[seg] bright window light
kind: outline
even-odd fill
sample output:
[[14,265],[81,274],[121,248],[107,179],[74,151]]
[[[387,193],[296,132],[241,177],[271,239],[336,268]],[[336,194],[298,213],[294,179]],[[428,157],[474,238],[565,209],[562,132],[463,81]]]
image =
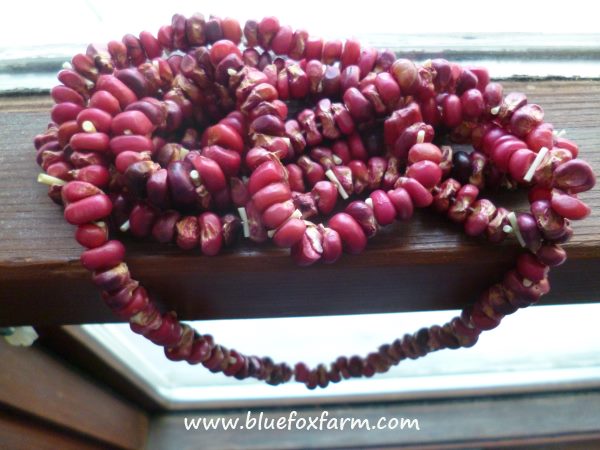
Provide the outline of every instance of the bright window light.
[[[303,385],[294,383],[273,387],[252,379],[241,382],[220,374],[214,374],[202,367],[168,361],[160,349],[129,330],[129,326],[120,324],[72,326],[67,329],[145,389],[148,393],[168,407],[174,409],[340,402],[403,398],[422,398],[592,387],[600,387],[600,327],[596,326],[600,313],[600,303],[581,305],[541,306],[525,309],[505,318],[499,328],[483,333],[475,348],[439,351],[419,360],[405,360],[385,374],[377,375],[370,379],[347,380],[323,390],[308,391]],[[340,355],[366,354],[384,343],[391,343],[395,338],[424,326],[445,322],[457,313],[452,311],[266,319],[199,321],[192,323],[200,332],[212,334],[217,342],[245,353],[272,357],[276,361],[285,361],[292,364],[300,360],[312,364],[331,361]]]

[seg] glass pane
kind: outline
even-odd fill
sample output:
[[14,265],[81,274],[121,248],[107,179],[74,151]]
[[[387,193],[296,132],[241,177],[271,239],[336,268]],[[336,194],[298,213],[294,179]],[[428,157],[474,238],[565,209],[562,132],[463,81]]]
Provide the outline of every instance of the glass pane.
[[[174,408],[234,406],[267,404],[373,400],[379,398],[417,398],[545,390],[580,387],[600,386],[600,327],[596,326],[600,313],[600,303],[583,305],[541,306],[526,309],[504,319],[500,327],[483,334],[475,348],[439,351],[419,360],[405,360],[388,372],[369,379],[348,380],[321,390],[310,391],[296,383],[273,387],[255,380],[240,381],[210,372],[202,367],[167,361],[160,349],[129,330],[127,325],[88,325],[68,328],[132,376],[150,392],[160,397]],[[457,313],[453,311],[272,319],[200,321],[192,323],[200,332],[212,334],[219,343],[249,354],[266,355],[292,364],[300,360],[312,364],[331,361],[340,355],[365,354],[407,332],[417,331],[420,327],[445,322]]]

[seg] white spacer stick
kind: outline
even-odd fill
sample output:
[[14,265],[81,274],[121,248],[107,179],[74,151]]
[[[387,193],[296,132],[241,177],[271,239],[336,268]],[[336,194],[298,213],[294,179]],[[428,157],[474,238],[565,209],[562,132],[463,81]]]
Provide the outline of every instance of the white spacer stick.
[[373,201],[371,197],[369,197],[364,200],[364,201],[372,210],[374,206],[373,205]]
[[335,164],[337,165],[341,165],[343,163],[342,159],[338,156],[336,155],[332,155],[332,159]]
[[343,187],[340,182],[331,169],[328,169],[325,173],[325,174],[330,181],[335,184],[341,197],[345,200],[349,198],[349,196]]
[[425,132],[424,130],[420,130],[417,135],[417,137],[416,142],[419,143],[419,144],[424,142],[425,136]]
[[196,170],[191,170],[190,173],[190,177],[194,185],[197,187],[201,185],[201,181],[199,172]]
[[502,229],[504,233],[508,234],[512,234],[513,233],[513,229],[510,225],[506,224],[508,225],[504,225]]
[[495,106],[497,107],[494,107],[490,109],[490,113],[493,115],[497,115],[500,111],[500,106]]
[[524,181],[529,182],[531,181],[535,172],[548,152],[548,148],[544,147],[542,147],[539,151],[537,155],[524,177]]
[[517,218],[514,212],[510,212],[507,216],[508,219],[511,224],[512,228],[517,239],[519,243],[522,247],[526,247],[526,244],[520,232],[518,225]]
[[98,131],[92,121],[87,120],[83,122],[81,126],[84,132],[91,133]]
[[73,68],[72,64],[69,62],[66,61],[62,63],[62,68],[66,70],[72,70]]
[[533,285],[533,282],[530,280],[526,278],[523,279],[523,284],[525,287],[529,287]]
[[66,181],[56,177],[54,177],[45,173],[40,173],[37,178],[37,182],[43,184],[50,186],[57,185],[62,186],[66,184]]
[[242,221],[243,231],[244,237],[247,238],[250,236],[250,232],[248,223],[248,219],[245,208],[241,207],[239,209],[238,207],[238,212]]
[[122,232],[127,232],[130,228],[130,222],[131,221],[127,220],[119,227],[119,230]]

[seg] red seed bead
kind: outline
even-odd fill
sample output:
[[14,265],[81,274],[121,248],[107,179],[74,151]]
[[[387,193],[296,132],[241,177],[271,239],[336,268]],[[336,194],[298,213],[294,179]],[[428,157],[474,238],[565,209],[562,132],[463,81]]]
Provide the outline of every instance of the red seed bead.
[[344,45],[342,53],[340,59],[342,69],[348,66],[352,65],[356,65],[359,59],[361,52],[361,48],[360,44],[357,39],[347,39]]
[[409,166],[406,172],[407,177],[415,179],[425,187],[425,188],[430,189],[439,184],[442,176],[442,172],[438,164],[427,160],[421,160]]
[[534,128],[527,134],[526,139],[527,146],[536,153],[543,147],[550,149],[554,146],[554,130],[552,125],[548,123],[542,123]]
[[273,38],[271,42],[271,50],[277,55],[287,55],[291,49],[293,36],[293,31],[291,27],[287,26],[281,26]]
[[85,102],[83,96],[75,90],[70,88],[63,85],[59,85],[52,88],[51,95],[55,103],[59,103],[68,102],[81,106],[85,106]]
[[360,68],[356,65],[349,65],[342,70],[340,74],[340,87],[343,92],[353,87],[358,88],[360,84]]
[[306,192],[306,189],[303,178],[303,172],[301,168],[296,164],[289,164],[285,166],[288,173],[288,183],[292,191],[299,192]]
[[216,42],[211,46],[210,53],[210,59],[215,67],[229,54],[234,54],[241,58],[242,54],[236,44],[231,41],[226,39],[223,39]]
[[305,53],[306,43],[309,37],[308,32],[304,30],[298,30],[293,33],[292,42],[288,54],[292,59],[296,60],[300,60],[304,57]]
[[461,107],[463,115],[467,119],[476,119],[483,114],[485,107],[484,98],[480,90],[476,89],[469,89],[461,95]]
[[233,150],[237,152],[241,155],[244,150],[244,144],[242,139],[238,132],[230,126],[223,124],[218,124],[208,128],[203,134],[202,139],[202,147],[207,146],[218,145],[227,149]]
[[440,149],[436,145],[429,143],[426,142],[422,143],[417,143],[411,147],[408,153],[408,161],[410,165],[419,161],[427,160],[432,162],[438,164],[442,161],[442,153]]
[[295,209],[294,201],[288,199],[287,201],[276,203],[267,208],[262,214],[261,219],[264,226],[270,229],[276,229],[289,219]]
[[322,249],[323,247],[322,259],[324,263],[329,264],[333,263],[339,259],[342,253],[343,247],[341,238],[338,232],[330,228],[319,225],[318,228],[322,238]]
[[314,186],[311,192],[317,202],[317,206],[320,214],[325,215],[331,213],[335,207],[337,200],[338,192],[336,186],[332,183],[328,181],[318,181]]
[[56,104],[52,108],[51,113],[51,117],[52,121],[60,125],[61,124],[68,121],[75,120],[77,116],[84,108],[78,104],[70,102],[65,102]]
[[573,159],[558,166],[553,175],[553,186],[557,187],[569,193],[580,193],[592,189],[595,185],[596,181],[596,177],[590,165],[586,162],[580,159]]
[[375,86],[382,100],[390,110],[394,109],[398,102],[400,98],[401,93],[400,88],[397,83],[392,76],[387,72],[380,72],[375,79]]
[[321,60],[323,48],[323,39],[319,38],[310,37],[306,40],[305,49],[305,57],[307,61],[314,60]]
[[533,282],[536,283],[546,278],[549,270],[548,266],[540,262],[536,257],[529,253],[522,253],[517,260],[517,270],[522,277],[528,279]]
[[83,182],[87,182],[94,185],[102,188],[108,185],[110,178],[110,174],[109,170],[105,167],[101,165],[90,165],[76,170],[72,170],[70,174],[74,180]]
[[81,262],[84,267],[89,270],[98,270],[107,269],[115,266],[122,262],[125,255],[125,249],[121,241],[111,240],[99,247],[88,250],[82,253],[81,258]]
[[324,42],[321,60],[325,64],[331,65],[336,61],[340,59],[342,54],[343,48],[343,44],[341,40],[333,40]]
[[259,213],[261,213],[270,206],[276,203],[283,202],[291,198],[291,192],[288,185],[280,182],[278,183],[273,183],[261,189],[252,196],[252,199],[255,206]]
[[172,242],[175,234],[175,227],[181,216],[177,211],[169,210],[161,214],[154,223],[151,233],[155,240],[161,243],[167,243]]
[[415,92],[418,82],[418,71],[414,62],[407,59],[399,59],[394,62],[390,68],[390,73],[395,79],[399,86],[401,91],[406,94],[411,94]]
[[323,252],[322,241],[322,236],[314,225],[307,228],[300,241],[295,244],[291,249],[291,255],[296,264],[300,266],[308,266],[313,264],[321,258]]
[[211,193],[220,191],[227,188],[227,184],[225,175],[217,162],[202,155],[199,155],[192,160],[192,164],[198,173],[200,178],[199,180]]
[[394,207],[397,219],[402,220],[407,220],[411,218],[413,214],[414,209],[412,200],[407,190],[401,187],[397,187],[396,189],[390,190],[386,193]]
[[239,23],[236,19],[231,18],[226,18],[222,19],[221,26],[223,32],[224,38],[229,40],[238,45],[241,43],[242,31],[241,27]]
[[94,151],[105,152],[109,150],[109,145],[110,139],[107,134],[94,132],[95,133],[77,133],[72,136],[69,142],[72,148],[77,151],[81,150],[88,151]]
[[343,95],[344,104],[354,119],[360,122],[367,121],[373,117],[373,107],[371,104],[358,89],[353,87],[346,90]]
[[63,186],[61,193],[63,203],[66,205],[97,194],[102,194],[102,192],[99,188],[92,184],[87,182],[77,181],[72,181]]
[[367,238],[370,238],[376,235],[377,231],[379,230],[379,226],[376,220],[372,207],[365,202],[361,201],[353,201],[345,208],[345,212],[354,218],[364,232]]
[[509,169],[509,163],[512,156],[515,152],[521,149],[527,149],[526,145],[523,141],[513,138],[512,139],[508,139],[498,144],[494,145],[491,154],[492,159],[498,169],[503,172],[507,172]]
[[151,139],[145,136],[137,135],[122,135],[120,136],[116,136],[111,139],[109,145],[110,149],[115,156],[124,151],[145,152],[151,152],[155,149]]
[[82,199],[69,204],[65,209],[64,214],[65,218],[70,224],[79,225],[103,219],[107,217],[112,210],[112,203],[106,195],[102,194],[96,194]]
[[543,122],[544,113],[541,107],[535,104],[526,104],[513,113],[510,120],[510,128],[513,134],[518,137],[526,137],[532,130]]
[[111,75],[100,75],[96,84],[96,90],[106,90],[116,98],[119,102],[120,107],[123,109],[128,105],[136,101],[137,97],[134,92],[115,76]]
[[461,124],[463,118],[462,103],[460,98],[455,95],[451,94],[446,96],[442,102],[441,106],[442,112],[442,121],[444,125],[451,128],[456,127]]
[[146,152],[141,153],[137,152],[129,151],[120,152],[117,156],[115,160],[115,167],[117,171],[124,174],[133,164],[143,161],[150,161],[150,155]]
[[185,216],[176,223],[176,242],[179,247],[185,250],[190,250],[194,248],[198,245],[200,238],[200,229],[197,217],[193,216]]
[[380,190],[376,190],[371,193],[370,197],[373,203],[373,209],[375,217],[379,225],[384,226],[393,223],[396,217],[396,210],[390,198],[384,191]]
[[509,162],[508,171],[511,176],[515,181],[520,182],[525,182],[524,177],[528,171],[536,157],[536,153],[528,149],[520,149],[513,153],[511,157]]
[[202,155],[215,161],[219,166],[225,175],[229,177],[237,175],[240,169],[241,163],[241,156],[237,151],[225,149],[217,145],[213,145],[208,147],[204,147],[202,151]]
[[[559,137],[558,136],[555,140],[555,147],[568,150],[571,154],[573,158],[577,158],[579,151],[577,144],[565,138]],[[552,146],[548,146],[549,149]]]
[[223,235],[220,217],[215,214],[210,212],[205,212],[199,216],[198,221],[200,232],[200,246],[203,254],[209,256],[217,255],[221,250],[223,243]]
[[591,211],[589,206],[574,196],[565,193],[553,188],[551,200],[552,209],[561,216],[567,219],[574,220],[579,220],[583,219],[589,215]]
[[272,40],[279,30],[280,26],[278,19],[274,17],[270,16],[262,19],[258,24],[258,41],[261,47],[266,50],[270,49],[271,42]]
[[338,213],[329,220],[328,226],[339,233],[342,240],[343,246],[346,251],[352,254],[359,254],[365,249],[367,241],[366,235],[358,223],[353,217],[346,213]]
[[88,132],[97,132],[108,133],[111,131],[112,117],[109,113],[101,109],[95,108],[86,108],[77,115],[77,122],[81,130]]
[[99,90],[94,93],[90,99],[89,104],[89,108],[96,108],[104,111],[108,113],[113,116],[121,112],[121,107],[118,99],[109,92],[104,90]]
[[140,43],[148,59],[153,59],[161,56],[162,52],[161,46],[159,42],[150,32],[146,31],[142,31],[139,36]]
[[105,223],[98,224],[94,223],[86,223],[78,226],[75,234],[75,238],[79,244],[87,248],[95,248],[104,244],[108,239],[108,229]]
[[306,230],[306,225],[303,219],[292,218],[278,228],[273,237],[273,242],[279,247],[286,248],[290,248],[301,240]]
[[431,205],[433,201],[433,197],[430,191],[429,191],[417,180],[413,178],[407,177],[400,177],[395,184],[394,188],[402,187],[408,192],[415,206],[422,208]]
[[123,112],[113,118],[111,126],[111,130],[114,135],[127,135],[131,134],[138,135],[148,135],[153,131],[155,127],[145,114],[136,110],[129,111]]

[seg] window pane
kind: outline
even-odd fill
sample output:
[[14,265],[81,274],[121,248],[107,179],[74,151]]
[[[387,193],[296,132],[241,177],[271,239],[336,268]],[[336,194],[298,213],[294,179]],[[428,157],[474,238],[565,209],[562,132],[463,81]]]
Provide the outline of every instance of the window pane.
[[[600,386],[600,328],[596,325],[600,313],[600,303],[586,305],[540,306],[526,309],[505,318],[499,328],[482,334],[477,345],[473,348],[438,352],[418,360],[405,360],[388,372],[369,379],[350,380],[329,386],[326,390],[307,391],[305,387],[296,383],[275,387],[253,380],[240,381],[210,372],[202,367],[167,361],[160,349],[129,330],[127,325],[89,325],[68,328],[111,360],[116,361],[148,389],[169,402],[174,408],[261,404],[273,404],[281,402],[303,403],[319,401],[352,401],[381,398],[419,398],[439,396],[544,390],[564,388]],[[406,332],[413,332],[421,327],[444,322],[457,314],[453,311],[297,318],[202,321],[192,323],[200,332],[212,334],[217,342],[245,353],[273,357],[276,361],[317,363],[333,361],[339,355],[367,354],[383,343],[389,343]]]

